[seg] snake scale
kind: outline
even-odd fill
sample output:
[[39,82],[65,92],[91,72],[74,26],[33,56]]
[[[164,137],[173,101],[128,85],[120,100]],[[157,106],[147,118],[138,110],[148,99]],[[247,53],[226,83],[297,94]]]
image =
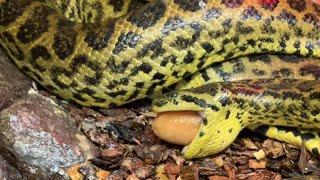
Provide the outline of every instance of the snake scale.
[[[320,86],[317,79],[320,75],[319,65],[320,51],[320,25],[319,20],[320,6],[311,1],[299,0],[155,0],[145,5],[136,1],[109,0],[0,0],[0,43],[2,48],[20,69],[42,85],[61,97],[83,105],[107,108],[117,106],[146,97],[154,98],[153,109],[157,112],[180,110],[200,111],[203,117],[201,129],[192,143],[184,148],[184,155],[188,158],[201,157],[219,152],[227,147],[244,127],[248,127],[271,137],[300,145],[303,137],[306,141],[307,149],[319,156],[320,142],[316,130],[301,130],[300,128],[320,128]],[[184,89],[163,94],[162,93],[174,89]],[[285,55],[266,55],[268,54],[287,54]],[[283,125],[277,127],[268,125]]]

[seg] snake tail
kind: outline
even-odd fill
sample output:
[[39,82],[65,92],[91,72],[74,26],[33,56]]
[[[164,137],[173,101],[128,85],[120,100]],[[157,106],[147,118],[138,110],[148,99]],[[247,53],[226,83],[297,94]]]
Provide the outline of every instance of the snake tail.
[[318,157],[320,157],[320,143],[319,130],[311,129],[301,129],[294,127],[275,126],[259,125],[251,125],[253,126],[248,126],[247,128],[262,135],[281,141],[283,141],[287,143],[301,147],[303,144],[303,140],[305,140],[305,145],[306,149],[314,155]]

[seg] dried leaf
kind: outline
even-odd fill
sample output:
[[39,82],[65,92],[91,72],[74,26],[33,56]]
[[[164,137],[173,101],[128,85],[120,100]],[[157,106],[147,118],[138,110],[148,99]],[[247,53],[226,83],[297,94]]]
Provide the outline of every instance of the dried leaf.
[[252,159],[250,160],[249,161],[249,167],[253,169],[261,169],[266,168],[267,162],[265,160],[259,161]]
[[247,149],[254,150],[258,150],[259,148],[253,143],[251,139],[247,138],[243,138],[242,141],[242,142]]

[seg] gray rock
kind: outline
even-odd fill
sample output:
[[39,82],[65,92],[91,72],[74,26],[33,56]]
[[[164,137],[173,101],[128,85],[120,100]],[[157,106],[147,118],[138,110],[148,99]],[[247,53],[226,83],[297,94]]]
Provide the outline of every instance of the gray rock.
[[26,95],[32,84],[32,81],[28,78],[21,72],[19,70],[3,53],[0,49],[0,110],[8,106],[16,99]]
[[66,179],[67,176],[65,171],[67,167],[92,157],[95,151],[93,147],[79,132],[75,121],[69,116],[57,105],[53,101],[48,99],[43,96],[36,93],[30,93],[27,97],[17,100],[9,107],[1,112],[0,117],[0,153],[11,163],[20,170],[24,177],[34,179]]

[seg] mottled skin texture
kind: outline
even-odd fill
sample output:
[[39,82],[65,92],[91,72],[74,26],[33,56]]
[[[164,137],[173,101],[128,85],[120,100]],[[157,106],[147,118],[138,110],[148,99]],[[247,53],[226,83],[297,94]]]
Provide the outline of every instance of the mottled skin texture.
[[[133,8],[129,1],[113,0],[93,0],[87,1],[61,0],[5,0],[0,2],[0,44],[5,51],[25,73],[59,96],[86,106],[96,106],[106,108],[123,104],[146,97],[156,97],[164,91],[172,89],[179,82],[186,79],[177,87],[188,88],[197,86],[210,82],[259,78],[269,78],[278,77],[300,79],[318,79],[318,60],[305,59],[298,62],[293,60],[294,67],[288,62],[271,72],[272,67],[281,61],[272,56],[272,66],[264,68],[262,64],[256,68],[249,64],[254,64],[254,56],[252,63],[243,61],[214,65],[216,63],[251,54],[293,54],[320,58],[320,33],[319,18],[320,6],[305,0],[270,1],[258,0],[196,0],[186,1],[178,0],[156,1],[138,9]],[[207,97],[203,99],[208,102],[184,108],[182,99],[176,98],[172,106],[167,106],[172,99],[171,94],[164,96],[171,98],[155,101],[155,111],[165,111],[182,108],[204,111],[202,107],[223,92],[220,87],[233,88],[239,86],[250,86],[250,82],[238,83],[217,83],[191,91],[191,95]],[[197,138],[186,148],[185,155],[189,158],[212,154],[222,150],[221,146],[213,147],[211,139],[215,139],[214,125],[215,127],[214,115],[204,120],[204,125]],[[237,116],[231,116],[233,121],[228,126],[233,128],[232,134],[226,134],[229,143],[223,143],[225,148],[242,128],[251,124],[262,123],[259,119],[253,118],[252,122],[244,118],[242,124],[234,121]],[[308,116],[305,123],[294,122],[292,126],[315,128],[319,125]],[[254,93],[248,95],[246,90],[242,95],[238,93],[229,96],[245,96],[249,99],[266,98]],[[291,94],[299,94],[310,99],[311,95],[294,87],[290,89]],[[278,82],[262,83],[259,93],[269,92],[270,85]],[[290,101],[283,99],[284,93],[273,98],[270,104],[278,102],[285,103]],[[267,118],[265,124],[290,125],[278,119],[273,124]],[[232,107],[232,115],[243,112],[244,109]],[[299,97],[292,96],[291,104],[299,104]],[[207,131],[205,124],[209,124],[213,133],[201,133]],[[134,11],[127,15],[121,16],[131,7]],[[279,86],[279,92],[285,92],[284,86]],[[216,80],[211,69],[216,69]],[[218,88],[220,92],[207,92]],[[306,111],[311,113],[311,107],[307,106]],[[112,10],[114,15],[106,16]],[[305,83],[300,80],[291,83]],[[199,141],[200,134],[205,141]],[[281,113],[274,114],[280,119]],[[233,106],[238,106],[234,99]],[[315,90],[317,83],[313,83]]]

